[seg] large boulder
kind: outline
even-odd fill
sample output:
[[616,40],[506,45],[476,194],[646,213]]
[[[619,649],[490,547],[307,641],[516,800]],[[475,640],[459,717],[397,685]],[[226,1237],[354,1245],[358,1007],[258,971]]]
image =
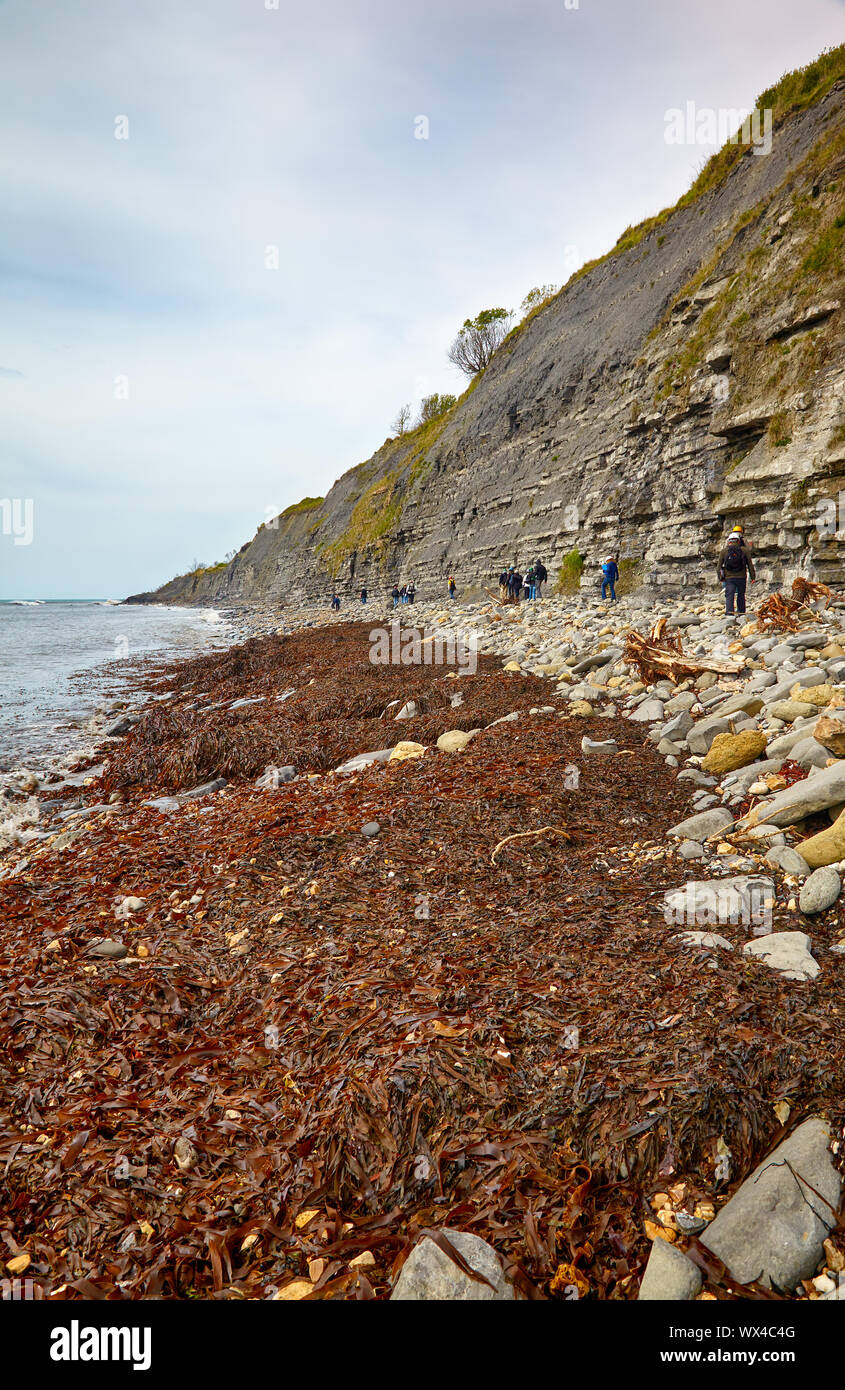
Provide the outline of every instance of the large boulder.
[[721,733],[714,738],[708,753],[701,763],[702,771],[720,774],[737,769],[755,761],[766,748],[766,737],[763,732],[756,730],[748,730],[737,734]]
[[483,1276],[488,1282],[477,1281],[464,1272],[451,1256],[446,1253],[428,1236],[421,1238],[404,1263],[390,1301],[511,1301],[515,1298],[513,1287],[505,1281],[501,1263],[494,1249],[479,1236],[443,1227],[442,1234],[472,1269]]
[[761,1163],[717,1215],[700,1240],[727,1266],[733,1278],[744,1285],[758,1279],[764,1286],[792,1291],[800,1281],[813,1275],[823,1252],[823,1242],[836,1223],[840,1197],[840,1180],[829,1151],[830,1129],[826,1122],[815,1117],[806,1121]]
[[473,738],[475,731],[449,730],[440,735],[437,740],[437,746],[439,750],[449,753],[463,751]]

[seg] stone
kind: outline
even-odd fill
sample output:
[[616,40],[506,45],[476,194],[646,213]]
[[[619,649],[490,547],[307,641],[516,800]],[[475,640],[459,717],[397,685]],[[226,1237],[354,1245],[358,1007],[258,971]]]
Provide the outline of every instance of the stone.
[[798,878],[806,878],[811,872],[810,867],[800,853],[788,846],[780,844],[775,846],[766,854],[766,862],[778,867],[784,872]]
[[415,742],[409,741],[400,741],[392,750],[388,762],[412,759],[422,756],[426,750],[425,746]]
[[695,930],[691,930],[679,934],[677,938],[682,944],[690,948],[707,950],[712,949],[733,949],[732,943],[719,934]]
[[814,979],[819,974],[819,965],[810,952],[810,938],[803,932],[791,931],[770,933],[747,942],[743,948],[744,954],[754,957],[770,968],[778,971],[784,978],[798,980]]
[[463,1272],[456,1262],[427,1236],[418,1241],[405,1262],[390,1297],[392,1301],[513,1301],[515,1296],[512,1286],[506,1282],[499,1257],[489,1244],[474,1234],[443,1227],[442,1233],[474,1271],[483,1275],[488,1282],[475,1280]]
[[689,732],[694,726],[694,720],[687,710],[683,710],[662,726],[662,737],[666,739],[680,741],[684,740]]
[[124,959],[128,953],[128,949],[122,942],[111,939],[102,939],[93,945],[88,952],[89,955],[107,959]]
[[718,734],[733,732],[731,718],[708,717],[698,721],[692,729],[688,731],[687,740],[691,752],[698,756],[705,755]]
[[715,807],[694,815],[679,823],[667,831],[667,835],[672,838],[702,841],[733,823],[733,817],[725,807]]
[[819,717],[815,724],[813,735],[816,741],[836,757],[845,757],[845,720],[834,715],[826,714]]
[[814,737],[809,736],[800,740],[794,745],[790,755],[791,759],[807,770],[814,768],[824,768],[829,761],[831,756],[828,750],[816,741]]
[[178,799],[180,803],[184,801],[198,799],[223,789],[228,785],[226,778],[216,778],[209,782],[178,794]]
[[753,692],[744,691],[730,696],[723,702],[715,706],[713,713],[719,717],[726,717],[732,714],[741,712],[751,715],[757,714],[763,707],[764,700],[757,694]]
[[[751,825],[764,822],[780,826],[788,826],[813,814],[845,800],[845,760],[821,771],[815,776],[798,782],[771,798],[757,804],[744,819],[744,824]],[[803,846],[800,851],[806,859]]]
[[835,1224],[840,1200],[840,1180],[829,1151],[830,1129],[824,1120],[813,1118],[806,1120],[763,1161],[722,1208],[701,1239],[703,1244],[727,1266],[733,1278],[743,1285],[758,1280],[765,1286],[792,1292],[801,1280],[812,1276],[824,1253],[823,1242]]
[[395,720],[400,721],[410,720],[418,715],[418,707],[415,701],[409,701],[403,705],[395,716]]
[[516,722],[519,718],[519,713],[515,711],[504,716],[499,717],[486,727],[489,729],[506,722]]
[[388,761],[393,750],[392,748],[377,750],[356,755],[346,761],[337,768],[335,772],[346,775],[356,773],[371,765]]
[[766,706],[766,713],[769,718],[781,720],[786,723],[792,723],[797,719],[807,718],[813,714],[815,706],[791,699],[777,701]]
[[362,834],[367,837],[370,838],[377,836],[380,832],[381,827],[379,823],[375,821],[365,823],[362,827]]
[[681,1251],[667,1241],[658,1236],[653,1243],[638,1295],[638,1301],[688,1301],[696,1298],[702,1286],[702,1275],[697,1266]]
[[839,897],[842,886],[840,876],[832,867],[819,867],[812,872],[803,885],[799,898],[799,910],[806,915],[813,915],[827,910]]
[[269,765],[261,776],[256,781],[256,786],[263,789],[276,789],[296,776],[295,769],[292,765],[277,766]]
[[655,698],[649,698],[642,702],[629,716],[632,721],[645,722],[662,720],[664,709],[663,702]]
[[591,704],[585,700],[576,700],[570,706],[570,713],[577,717],[587,717],[592,716],[594,712]]
[[773,880],[765,875],[750,874],[716,879],[687,882],[682,888],[664,895],[664,918],[668,924],[708,926],[719,924],[754,926],[769,919],[775,896]]
[[150,807],[157,810],[162,813],[171,813],[180,809],[180,801],[174,797],[165,796],[143,802],[143,805]]
[[796,686],[791,693],[794,699],[807,703],[815,707],[822,707],[828,705],[836,693],[833,686],[827,682],[819,685],[809,686]]
[[797,850],[812,870],[845,860],[845,811],[828,828],[800,842]]
[[107,737],[118,737],[123,736],[129,732],[139,720],[139,716],[124,715],[106,728],[105,733]]
[[618,746],[615,740],[611,739],[601,741],[593,740],[585,736],[581,742],[581,749],[583,753],[616,754],[618,751]]
[[450,753],[462,751],[472,740],[474,733],[456,729],[444,732],[437,739],[437,748],[442,751]]
[[704,850],[701,844],[692,840],[688,839],[681,842],[678,852],[683,859],[687,861],[704,858]]
[[519,673],[521,670],[519,663],[515,661],[510,661],[505,664],[503,669],[508,672]]
[[766,735],[760,731],[748,730],[737,734],[723,733],[717,734],[712,743],[709,751],[701,764],[702,770],[719,774],[739,768],[755,761],[766,748]]

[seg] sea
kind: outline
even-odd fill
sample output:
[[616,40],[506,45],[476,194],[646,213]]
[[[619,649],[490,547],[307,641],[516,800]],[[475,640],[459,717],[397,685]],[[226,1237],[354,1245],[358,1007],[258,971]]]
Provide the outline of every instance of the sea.
[[233,634],[225,617],[215,610],[151,605],[124,605],[111,600],[88,600],[28,602],[0,601],[0,774],[21,768],[38,771],[85,744],[85,727],[92,714],[109,701],[120,699],[145,659],[194,655],[229,644]]

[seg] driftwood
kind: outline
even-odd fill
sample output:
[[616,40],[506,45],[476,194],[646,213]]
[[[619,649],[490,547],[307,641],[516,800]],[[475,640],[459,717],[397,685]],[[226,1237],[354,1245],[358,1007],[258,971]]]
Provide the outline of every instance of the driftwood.
[[780,593],[773,594],[762,603],[757,613],[757,629],[763,631],[796,632],[803,622],[821,622],[821,615],[807,605],[821,598],[825,600],[825,609],[829,606],[833,596],[830,588],[823,584],[798,577],[793,581],[791,597]]
[[676,681],[708,672],[731,675],[737,674],[741,668],[740,663],[712,657],[698,658],[683,654],[680,633],[675,631],[667,631],[667,618],[661,617],[654,625],[647,636],[636,630],[629,631],[626,635],[623,659],[628,663],[635,666],[642,681],[648,685],[665,676]]

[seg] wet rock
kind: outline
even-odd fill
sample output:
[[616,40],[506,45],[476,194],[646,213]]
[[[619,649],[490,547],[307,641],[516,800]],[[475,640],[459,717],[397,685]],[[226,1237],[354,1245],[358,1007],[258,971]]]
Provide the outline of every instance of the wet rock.
[[444,1228],[442,1233],[474,1271],[481,1274],[488,1282],[473,1279],[462,1270],[456,1262],[428,1237],[423,1237],[414,1248],[403,1266],[391,1296],[391,1301],[514,1301],[514,1289],[505,1281],[499,1257],[489,1244],[471,1233]]
[[825,911],[838,900],[842,886],[839,874],[831,867],[819,867],[808,877],[803,885],[799,898],[799,910],[806,915],[812,915]]
[[178,799],[180,803],[184,801],[198,799],[223,789],[228,785],[226,778],[217,778],[207,783],[178,794]]
[[727,1266],[733,1278],[745,1284],[758,1280],[766,1286],[792,1291],[802,1279],[811,1277],[824,1253],[823,1242],[835,1223],[840,1197],[840,1181],[829,1152],[830,1130],[826,1122],[815,1117],[804,1122],[760,1164],[717,1215],[701,1240]]
[[696,1298],[702,1286],[702,1275],[696,1265],[681,1251],[659,1236],[653,1243],[638,1295],[639,1301],[688,1301]]

